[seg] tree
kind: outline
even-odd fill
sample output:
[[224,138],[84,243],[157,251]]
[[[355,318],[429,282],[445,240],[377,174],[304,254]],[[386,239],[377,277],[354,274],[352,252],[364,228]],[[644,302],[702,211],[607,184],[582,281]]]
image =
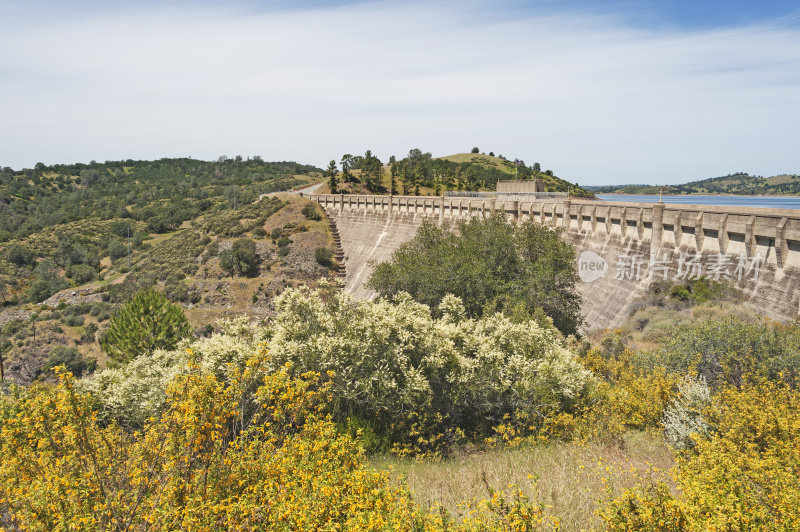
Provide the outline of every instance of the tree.
[[341,159],[342,171],[342,176],[343,182],[350,182],[354,180],[350,171],[352,159],[353,156],[350,154],[344,154]]
[[33,264],[35,261],[35,255],[29,248],[21,244],[15,244],[10,245],[6,250],[6,256],[9,261],[19,266],[24,266]]
[[559,237],[560,233],[529,220],[518,226],[509,225],[499,213],[485,220],[477,218],[458,224],[458,235],[429,223],[423,223],[414,239],[397,249],[389,262],[377,265],[367,285],[387,297],[406,291],[418,301],[435,307],[449,293],[461,298],[469,317],[478,317],[487,312],[500,311],[535,316],[543,311],[564,334],[576,333],[580,322],[580,297],[576,291],[577,275],[574,249]]
[[329,179],[329,186],[331,194],[336,194],[338,190],[337,183],[337,177],[338,171],[337,166],[335,160],[331,160],[326,170],[325,174]]
[[532,169],[535,175],[536,174],[540,174],[541,172],[541,168],[540,163],[536,162],[535,162]]
[[372,154],[371,150],[367,150],[363,159],[361,166],[361,174],[368,190],[374,193],[381,192],[383,189],[381,182],[383,166],[379,158],[378,158]]
[[478,147],[473,147],[471,151],[471,153],[475,154],[480,153],[480,151]]
[[130,302],[120,307],[111,319],[108,330],[100,341],[101,347],[111,358],[119,362],[126,362],[138,356],[159,349],[174,349],[181,340],[190,335],[190,326],[181,308],[170,303],[161,293],[151,290],[145,290],[136,294]]
[[108,246],[108,251],[109,255],[112,260],[116,260],[123,257],[127,254],[128,250],[125,244],[118,240],[112,240]]
[[258,257],[256,253],[256,246],[253,240],[246,238],[235,240],[230,250],[226,250],[219,253],[220,266],[224,269],[231,275],[253,276],[258,273]]

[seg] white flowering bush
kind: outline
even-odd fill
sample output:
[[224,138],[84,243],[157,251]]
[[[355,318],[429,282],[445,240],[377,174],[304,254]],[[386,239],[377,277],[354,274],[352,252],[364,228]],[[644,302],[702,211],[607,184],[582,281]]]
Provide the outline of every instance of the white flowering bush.
[[709,425],[704,419],[704,414],[711,404],[711,391],[703,376],[696,377],[688,375],[678,385],[678,395],[665,410],[663,424],[666,441],[674,448],[681,451],[693,448],[694,444],[693,436],[705,436],[709,430]]
[[107,421],[114,420],[131,427],[141,427],[149,417],[158,414],[165,403],[167,386],[187,364],[190,358],[203,373],[213,374],[219,378],[226,379],[234,368],[242,367],[248,357],[257,352],[259,343],[263,343],[262,330],[248,323],[245,318],[221,323],[223,332],[194,342],[189,349],[186,344],[173,351],[157,350],[150,354],[141,355],[123,366],[98,372],[92,377],[81,381],[81,387],[95,397],[98,403],[98,415]]
[[225,380],[254,353],[267,348],[267,371],[288,367],[293,376],[315,371],[330,383],[331,403],[327,406],[335,421],[350,428],[359,427],[377,435],[382,447],[413,442],[413,448],[437,447],[455,438],[485,436],[508,415],[520,412],[539,415],[571,409],[587,383],[588,375],[554,327],[543,327],[534,321],[515,323],[500,313],[478,320],[467,318],[461,300],[450,295],[444,298],[438,310],[442,318],[434,319],[430,308],[402,293],[393,300],[355,301],[342,291],[324,284],[318,291],[307,288],[289,289],[275,299],[276,314],[270,323],[259,325],[241,319],[223,323],[222,332],[175,351],[159,351],[137,358],[124,367],[99,372],[82,385],[98,399],[100,415],[137,427],[161,409],[166,399],[164,389],[191,357],[194,366]]
[[[459,430],[471,437],[487,433],[507,415],[519,411],[542,413],[570,409],[587,384],[588,373],[564,346],[562,336],[553,328],[543,328],[534,321],[515,323],[500,313],[477,320],[466,318],[463,306],[458,298],[446,296],[440,305],[441,319],[434,319],[428,306],[418,303],[405,293],[392,300],[354,302],[345,292],[324,289],[316,291],[305,288],[286,291],[275,300],[276,311],[269,348],[274,368],[290,363],[294,372],[316,371],[330,376],[334,404],[330,405],[334,417],[342,422],[349,417],[365,421],[396,443],[419,431],[422,440],[436,432]],[[417,420],[423,426],[413,427]]]

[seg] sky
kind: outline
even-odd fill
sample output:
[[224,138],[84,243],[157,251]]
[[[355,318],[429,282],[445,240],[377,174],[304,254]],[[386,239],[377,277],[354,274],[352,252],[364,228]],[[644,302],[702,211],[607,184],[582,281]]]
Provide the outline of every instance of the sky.
[[764,176],[800,172],[800,4],[786,1],[547,0],[531,1],[257,1],[253,0],[157,1],[0,1],[0,164],[17,169],[45,164],[189,156],[207,160],[238,155],[327,166],[327,161],[370,149],[384,160],[418,148],[439,156],[479,149],[549,168],[562,178],[585,185],[636,183],[669,184],[745,171]]

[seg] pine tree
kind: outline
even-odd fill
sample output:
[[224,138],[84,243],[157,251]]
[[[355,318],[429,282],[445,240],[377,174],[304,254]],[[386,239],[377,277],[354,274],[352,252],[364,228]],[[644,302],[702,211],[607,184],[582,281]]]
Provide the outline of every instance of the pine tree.
[[126,362],[140,355],[151,352],[156,349],[174,349],[179,341],[190,334],[190,326],[181,308],[170,303],[161,293],[147,289],[136,294],[131,301],[119,308],[111,319],[109,329],[100,341],[101,348],[113,359],[119,362]]
[[335,160],[331,160],[326,170],[325,174],[329,179],[329,186],[331,194],[335,194],[338,192],[337,181],[337,177],[338,171],[337,166]]

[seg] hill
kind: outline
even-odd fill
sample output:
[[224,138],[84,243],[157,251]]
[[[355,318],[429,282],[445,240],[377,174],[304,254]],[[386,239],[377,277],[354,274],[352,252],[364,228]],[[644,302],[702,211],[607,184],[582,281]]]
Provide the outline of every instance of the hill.
[[[7,308],[0,315],[0,357],[9,376],[22,383],[35,379],[51,353],[58,346],[76,350],[78,356],[102,367],[106,361],[97,341],[116,307],[140,289],[154,287],[182,306],[197,334],[213,329],[217,318],[240,313],[262,318],[269,311],[272,296],[298,282],[311,283],[335,269],[335,264],[321,265],[315,258],[316,248],[332,248],[332,240],[324,216],[309,202],[293,195],[274,193],[321,179],[321,169],[292,162],[264,162],[260,158],[224,157],[212,162],[181,158],[152,161],[107,161],[103,163],[46,166],[38,163],[34,169],[0,168],[0,303]],[[247,277],[225,268],[223,256],[239,238],[253,241],[258,275]]]
[[[800,195],[800,175],[794,174],[785,174],[769,177],[754,176],[746,173],[736,173],[728,175],[690,182],[685,184],[664,186],[662,191],[666,194],[673,194],[682,195],[687,194],[752,195]],[[604,186],[586,187],[596,193],[643,194],[658,194],[662,187],[653,185],[622,185],[618,186]]]
[[[414,148],[402,160],[392,156],[385,165],[368,151],[363,157],[347,155],[341,159],[342,172],[337,175],[336,191],[350,193],[391,193],[403,195],[440,195],[448,191],[494,191],[498,180],[511,179],[537,179],[543,181],[547,192],[571,192],[573,196],[590,198],[594,195],[589,191],[554,175],[551,170],[542,171],[539,163],[528,165],[520,159],[510,160],[500,155],[477,153],[462,153],[435,158],[429,153]],[[322,190],[328,193],[331,189],[329,184]]]

